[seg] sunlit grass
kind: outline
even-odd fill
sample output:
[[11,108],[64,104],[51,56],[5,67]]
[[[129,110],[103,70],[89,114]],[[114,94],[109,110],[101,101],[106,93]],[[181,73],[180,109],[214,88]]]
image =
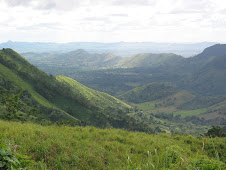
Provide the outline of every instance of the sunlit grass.
[[181,111],[174,113],[174,116],[179,115],[181,115],[181,117],[194,116],[196,116],[204,113],[208,110],[206,109],[198,109],[196,110],[182,111]]
[[[29,156],[33,160],[39,164],[34,167],[53,169],[137,169],[181,169],[189,167],[193,169],[202,166],[209,166],[216,167],[219,169],[225,167],[224,163],[225,159],[224,151],[225,147],[225,138],[216,138],[212,139],[206,138],[200,138],[189,136],[172,136],[164,134],[156,135],[149,135],[145,133],[135,132],[129,132],[124,130],[114,129],[99,129],[92,127],[87,127],[43,126],[34,124],[13,122],[0,121],[0,138],[2,143],[12,146],[18,145],[18,153]],[[205,149],[202,152],[203,143],[203,139],[205,143]]]

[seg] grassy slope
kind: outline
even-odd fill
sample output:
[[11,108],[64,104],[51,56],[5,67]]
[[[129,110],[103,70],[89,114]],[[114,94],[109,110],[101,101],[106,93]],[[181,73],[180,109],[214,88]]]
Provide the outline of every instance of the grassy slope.
[[125,101],[135,103],[138,108],[144,111],[148,111],[155,114],[162,113],[173,113],[174,116],[179,115],[183,118],[189,116],[197,116],[202,117],[205,119],[213,119],[217,117],[226,119],[225,112],[226,114],[225,102],[226,96],[200,96],[192,94],[186,91],[177,91],[174,87],[166,86],[160,83],[152,83],[145,86],[135,88],[132,90],[124,94],[119,96],[119,98]]
[[87,87],[68,77],[62,76],[57,76],[57,80],[61,82],[65,83],[69,86],[73,88],[73,92],[74,92],[76,96],[82,96],[82,98],[85,98],[89,103],[91,105],[94,107],[99,107],[104,110],[117,108],[123,110],[127,110],[132,109],[132,107],[125,103],[105,93],[94,90]]
[[38,93],[37,93],[29,82],[27,82],[24,80],[23,79],[8,68],[0,63],[0,76],[4,77],[6,79],[11,82],[14,82],[16,86],[18,86],[20,87],[24,90],[28,90],[30,94],[34,97],[35,100],[37,101],[42,105],[48,107],[57,107],[55,106],[42,96]]
[[138,168],[145,169],[196,169],[199,167],[206,169],[225,169],[225,157],[226,159],[225,150],[226,142],[225,138],[216,138],[212,139],[208,138],[198,138],[190,136],[171,136],[163,134],[159,135],[149,135],[144,133],[132,132],[114,129],[105,129],[103,130],[92,127],[68,127],[46,126],[24,123],[24,124],[13,122],[0,121],[0,144],[10,145],[12,149],[16,146],[18,148],[16,152],[28,156],[33,160],[38,163],[36,166],[31,165],[30,169],[41,169],[45,167],[49,169],[134,169]]
[[[118,115],[121,114],[120,116],[132,109],[132,107],[113,97],[105,93],[101,92],[88,88],[85,86],[70,78],[63,76],[57,76],[57,81],[58,81],[65,84],[65,85],[71,89],[71,92],[77,101],[82,101],[81,105],[86,105],[89,110],[88,111],[83,108],[79,107],[75,108],[72,107],[77,106],[73,102],[69,100],[65,100],[65,98],[62,102],[62,98],[58,98],[57,102],[59,106],[63,104],[62,108],[63,107],[70,107],[70,108],[78,110],[78,111],[83,114],[74,115],[78,118],[84,121],[91,121],[91,124],[97,124],[96,119],[91,120],[94,115],[93,116],[92,110],[94,110],[98,113],[99,111],[107,117],[112,117],[112,116],[117,119],[119,118]],[[102,120],[105,121],[107,120]]]
[[[61,110],[60,112],[64,115],[64,118],[74,120],[72,121],[78,122],[78,120],[74,117],[65,112],[53,103],[46,99],[44,96],[37,92],[32,82],[25,79],[20,76],[16,70],[11,69],[0,63],[0,77],[1,77],[10,82],[15,86],[16,86],[23,90],[27,90],[36,101],[41,105],[47,108],[55,109],[57,110]],[[13,51],[9,50],[11,49],[7,49],[6,48],[7,52],[3,51],[0,51],[0,55],[4,57],[5,56],[9,57],[7,59],[12,61],[17,64],[17,67],[22,68],[27,66],[32,68],[33,69],[35,68],[35,70],[37,73],[39,72],[45,76],[47,76],[47,74],[41,71],[31,65],[25,60],[23,58]],[[7,54],[9,53],[12,53],[12,55]],[[51,113],[45,113],[47,115]]]
[[[189,116],[198,116],[205,119],[213,119],[219,117],[224,118],[225,120],[226,116],[225,117],[226,110],[225,105],[226,101],[221,101],[220,99],[218,104],[214,100],[218,100],[214,98],[212,99],[207,99],[211,102],[206,101],[206,105],[203,105],[203,101],[205,101],[205,99],[201,98],[198,97],[185,91],[180,91],[171,96],[162,99],[138,104],[138,108],[143,110],[144,111],[149,111],[156,114],[161,113],[173,113],[174,116],[179,115],[183,118]],[[183,106],[187,106],[185,107],[183,109]],[[213,103],[212,105],[210,104]],[[222,99],[223,100],[223,96]]]

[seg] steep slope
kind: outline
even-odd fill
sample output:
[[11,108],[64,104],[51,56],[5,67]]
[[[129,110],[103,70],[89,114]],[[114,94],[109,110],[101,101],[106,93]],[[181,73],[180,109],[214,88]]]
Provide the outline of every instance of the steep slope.
[[215,45],[205,48],[202,53],[199,54],[192,58],[200,58],[198,59],[202,58],[205,59],[212,56],[218,57],[226,55],[226,44],[215,44]]
[[191,58],[186,59],[186,63],[184,63],[183,67],[181,64],[181,73],[184,69],[189,74],[179,81],[177,83],[179,87],[186,88],[184,89],[203,95],[219,95],[226,94],[226,90],[225,86],[226,80],[225,73],[226,75],[226,44],[217,44],[215,45],[210,47],[206,49],[201,53]]
[[132,108],[128,105],[114,98],[109,95],[92,90],[68,78],[64,77],[60,77],[56,78],[45,73],[41,71],[34,66],[29,63],[25,60],[17,53],[10,49],[4,49],[0,51],[0,77],[4,80],[2,88],[7,89],[5,82],[8,82],[17,88],[26,91],[31,97],[40,107],[46,108],[41,110],[44,112],[45,118],[52,121],[55,121],[63,119],[70,121],[74,119],[78,123],[94,125],[101,127],[106,127],[107,124],[113,126],[118,127],[122,127],[129,126],[125,123],[121,122],[122,118],[124,122],[124,120],[128,111]]
[[[88,88],[85,86],[70,78],[63,76],[58,76],[56,77],[58,81],[63,83],[67,86],[72,89],[72,91],[79,101],[79,98],[81,101],[81,98],[83,102],[91,108],[97,108],[105,113],[114,114],[122,113],[126,109],[127,109],[126,113],[127,112],[131,109],[132,111],[132,107],[109,95],[105,93],[101,92]],[[117,112],[113,111],[117,108]]]
[[[22,103],[23,107],[27,106],[21,110],[22,112],[26,113],[25,118],[22,115],[22,119],[29,120],[36,118],[35,119],[34,121],[42,122],[42,124],[44,120],[51,121],[61,121],[65,120],[68,121],[68,120],[73,124],[78,124],[80,121],[70,115],[64,111],[60,109],[55,105],[52,103],[36,90],[33,84],[22,77],[16,73],[14,69],[17,66],[14,61],[9,58],[10,55],[7,54],[7,52],[12,52],[8,50],[9,51],[3,50],[5,51],[0,51],[0,87],[1,93],[0,97],[2,102],[3,97],[5,96],[9,97],[20,92],[22,90],[23,92],[21,96],[20,104]],[[7,66],[3,65],[2,63],[6,64]],[[4,106],[4,112],[6,113]],[[13,68],[9,68],[11,67],[15,67]],[[4,115],[1,116],[4,117]]]
[[226,55],[224,56],[220,56],[216,57],[210,62],[197,71],[193,73],[189,81],[189,85],[191,86],[192,90],[201,94],[210,95],[217,95],[226,94],[226,87],[225,89],[226,81]]

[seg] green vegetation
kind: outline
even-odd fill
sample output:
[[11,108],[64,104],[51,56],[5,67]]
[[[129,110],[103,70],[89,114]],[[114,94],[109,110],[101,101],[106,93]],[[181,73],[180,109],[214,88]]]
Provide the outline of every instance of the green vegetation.
[[[0,77],[2,77],[2,89],[12,91],[15,96],[22,90],[27,95],[21,96],[19,103],[23,104],[28,109],[21,109],[16,113],[17,117],[14,120],[18,119],[26,121],[39,122],[46,122],[43,124],[49,124],[57,122],[61,124],[82,125],[94,125],[102,128],[107,127],[126,128],[126,129],[146,131],[151,133],[160,131],[174,133],[172,126],[172,122],[189,122],[198,125],[223,125],[225,122],[225,107],[226,96],[203,96],[183,90],[169,82],[174,78],[180,78],[181,75],[175,77],[172,73],[167,65],[152,69],[151,66],[146,68],[109,69],[94,71],[86,70],[86,74],[81,76],[88,81],[93,78],[95,84],[102,83],[101,90],[105,91],[108,83],[112,88],[107,92],[118,93],[127,92],[117,97],[136,107],[134,111],[132,107],[109,95],[89,88],[68,77],[60,76],[56,77],[48,75],[30,64],[15,52],[9,49],[5,49],[1,51],[1,57]],[[146,53],[143,57],[154,58],[160,62],[174,62],[169,58],[174,54],[166,55],[158,55],[162,59],[157,59],[157,55],[150,56]],[[3,105],[0,108],[3,111],[2,118],[6,118],[7,110],[7,106]],[[81,50],[77,50],[76,55],[81,57],[85,52]],[[166,82],[158,82],[166,78],[170,80]],[[143,110],[144,117],[140,116],[140,110]],[[67,57],[71,58],[76,53],[72,53]],[[186,134],[201,134],[197,133],[193,131]],[[6,88],[6,84],[11,84],[12,87]],[[148,83],[151,79],[156,81],[156,82]],[[164,75],[162,74],[163,68],[168,68],[164,71]],[[78,75],[83,72],[84,70],[79,70]],[[99,77],[95,74],[97,73],[103,75]],[[158,119],[164,119],[160,124]],[[34,111],[31,115],[29,110]],[[171,122],[165,122],[169,119]],[[60,60],[60,56],[56,56]],[[122,76],[119,79],[118,75]],[[173,127],[177,126],[174,123]],[[141,86],[143,84],[147,85]]]
[[130,91],[125,93],[125,94],[118,96],[119,99],[130,102],[137,103],[142,103],[159,99],[166,97],[170,95],[171,95],[176,92],[176,89],[173,87],[165,85],[161,83],[155,83],[157,82],[142,86],[144,87],[140,87],[134,88],[134,89]]
[[145,111],[147,111],[154,110],[156,105],[156,103],[154,102],[144,102],[146,103],[142,103],[137,105],[138,109]]
[[192,116],[196,116],[207,112],[207,109],[196,109],[198,110],[184,111],[179,111],[174,113],[174,116],[179,115],[183,118],[183,117]]
[[103,130],[92,127],[86,127],[44,126],[26,123],[0,121],[0,144],[9,147],[13,150],[13,154],[17,158],[17,154],[23,155],[27,155],[27,161],[31,161],[27,165],[29,169],[116,169],[175,169],[226,169],[225,163],[226,159],[225,150],[225,138],[219,138],[197,137],[176,135],[172,136],[164,134],[156,135],[149,135],[145,133],[131,132],[115,129],[105,129]]
[[12,152],[11,148],[9,146],[5,146],[4,142],[1,141],[0,144],[0,169],[5,170],[10,169],[14,170],[12,169],[28,168],[26,167],[30,165],[28,164],[34,163],[28,159],[29,158],[23,155],[21,155],[17,153],[16,154],[16,150],[18,146],[19,145],[14,145],[14,152]]
[[226,137],[226,126],[222,127],[216,126],[217,127],[214,126],[210,129],[209,129],[206,135],[210,137]]
[[[90,106],[91,107],[99,107],[99,110],[103,110],[104,114],[105,113],[111,112],[111,114],[123,112],[128,112],[130,108],[132,111],[132,107],[109,95],[105,93],[101,92],[88,88],[85,86],[70,78],[63,76],[58,76],[56,77],[58,81],[64,83],[68,86],[72,88],[74,90],[72,90],[78,98],[78,100],[82,98],[83,103]],[[118,109],[117,111],[113,111],[116,109]]]
[[[44,60],[40,60],[40,56],[35,54],[31,58],[37,57],[38,63],[44,68],[48,65],[50,70],[55,67],[54,73],[61,73],[72,77],[59,76],[55,77],[44,72],[32,65],[11,49],[2,49],[0,53],[0,118],[5,120],[0,120],[0,169],[17,169],[21,168],[34,169],[173,169],[226,169],[225,140],[225,124],[226,107],[225,82],[225,57],[217,52],[212,53],[210,48],[206,50],[201,54],[188,60],[173,54],[140,54],[124,59],[108,54],[90,54],[82,50],[78,50],[70,53],[60,54],[45,54]],[[91,89],[72,79],[76,77],[96,89],[118,96],[118,99],[108,94]],[[141,132],[129,132],[124,129]],[[221,89],[223,94],[218,95]],[[120,128],[125,130],[114,129],[112,128]],[[98,129],[93,126],[106,129]],[[120,99],[128,103],[123,103]],[[80,125],[87,127],[78,127]]]
[[150,53],[145,53],[143,54],[137,54],[127,58],[122,59],[118,64],[117,67],[128,68],[132,68],[141,67],[139,68],[146,67],[161,67],[166,65],[171,64],[173,65],[177,63],[178,64],[182,62],[184,58],[181,56],[171,53],[154,54]]
[[[92,125],[104,128],[105,127],[117,127],[131,129],[129,122],[136,124],[136,120],[131,119],[127,114],[132,108],[132,107],[107,94],[90,89],[71,79],[62,76],[56,77],[47,74],[29,63],[18,54],[10,49],[4,49],[0,51],[0,87],[1,93],[0,100],[2,105],[0,107],[2,111],[0,115],[3,119],[8,119],[8,116],[11,112],[8,106],[13,106],[15,102],[21,109],[13,108],[13,114],[18,116],[10,118],[15,120],[19,119],[25,121],[39,122],[43,124],[50,124],[54,123],[76,125]],[[142,124],[139,124],[135,129],[139,130],[143,129]],[[23,91],[23,95],[17,96],[20,91]],[[6,103],[5,96],[8,96],[9,99]],[[16,100],[11,100],[10,97]]]
[[225,121],[225,113],[226,109],[225,104],[226,96],[204,96],[192,94],[187,91],[183,91],[179,90],[174,87],[167,85],[162,84],[164,83],[152,83],[147,85],[140,87],[135,88],[119,96],[118,98],[124,100],[124,101],[134,105],[138,109],[143,111],[147,114],[153,114],[159,118],[167,119],[173,121],[178,121],[178,119],[182,120],[191,121],[196,124],[224,125]]
[[104,68],[112,67],[116,64],[121,60],[121,58],[110,53],[105,53],[101,54],[93,53],[93,54],[81,49],[78,49],[78,50],[65,53],[59,53],[55,54],[53,53],[40,53],[42,54],[34,53],[23,53],[22,55],[26,58],[32,63],[36,63],[37,66],[44,67],[50,67],[52,66],[56,68],[56,67],[61,69],[74,67],[73,68],[73,69],[90,68]]
[[[120,95],[136,87],[143,86],[155,82],[169,83],[175,85],[180,89],[190,91],[188,92],[207,96],[222,95],[226,94],[225,86],[226,82],[225,74],[226,52],[225,44],[218,44],[205,49],[203,52],[196,56],[188,58],[183,58],[174,54],[139,54],[126,58],[118,60],[117,64],[112,64],[109,69],[109,65],[102,65],[97,68],[93,67],[89,68],[92,70],[75,69],[78,67],[60,66],[53,64],[54,61],[49,62],[42,61],[46,64],[38,64],[39,67],[51,74],[56,75],[64,75],[72,78],[89,87],[97,90],[106,92],[109,94],[116,96]],[[83,62],[82,60],[77,63]]]

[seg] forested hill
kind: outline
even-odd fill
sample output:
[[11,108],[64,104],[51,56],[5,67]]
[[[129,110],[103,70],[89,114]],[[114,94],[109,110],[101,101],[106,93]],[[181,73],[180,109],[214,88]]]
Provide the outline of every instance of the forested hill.
[[1,92],[0,96],[1,102],[0,107],[1,111],[0,118],[13,119],[20,119],[24,121],[47,122],[52,122],[89,125],[94,125],[100,127],[110,126],[130,129],[129,125],[127,121],[127,114],[132,108],[132,107],[109,95],[88,88],[67,77],[57,77],[51,76],[32,65],[17,53],[10,49],[4,49],[0,51],[0,87]]
[[186,89],[203,95],[219,95],[226,94],[226,90],[225,86],[226,80],[225,74],[226,76],[226,44],[217,44],[215,45],[207,48],[201,53],[191,58],[185,59],[186,63],[183,64],[181,68],[182,73],[185,69],[184,73],[188,72],[188,74],[183,80],[178,82],[178,85],[182,87],[186,87]]

